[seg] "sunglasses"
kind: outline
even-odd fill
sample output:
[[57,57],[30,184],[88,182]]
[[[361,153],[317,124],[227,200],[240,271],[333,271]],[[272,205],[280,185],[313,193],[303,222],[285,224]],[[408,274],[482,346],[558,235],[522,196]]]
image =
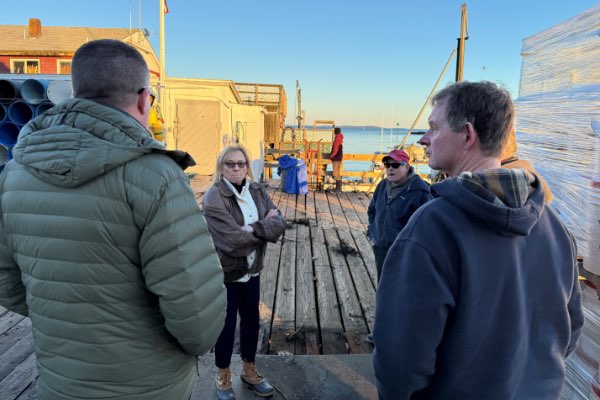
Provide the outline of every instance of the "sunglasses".
[[156,94],[154,92],[151,87],[141,87],[137,92],[138,95],[142,94],[144,90],[147,90],[149,95],[150,101],[150,106],[152,107],[154,103],[156,98]]
[[247,162],[243,161],[234,162],[232,161],[227,161],[223,164],[229,168],[231,169],[235,168],[236,164],[239,168],[244,168],[247,166]]
[[384,162],[383,164],[386,169],[391,167],[394,169],[396,169],[400,167],[401,166],[405,166],[406,164],[406,162],[394,162],[392,163],[388,162]]

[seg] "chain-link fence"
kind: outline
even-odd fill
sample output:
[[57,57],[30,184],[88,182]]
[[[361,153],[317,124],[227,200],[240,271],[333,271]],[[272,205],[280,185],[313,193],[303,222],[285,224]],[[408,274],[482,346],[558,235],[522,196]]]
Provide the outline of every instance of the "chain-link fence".
[[282,138],[280,144],[280,148],[283,150],[297,149],[301,151],[319,151],[322,153],[331,153],[332,145],[333,130],[329,129],[325,130],[287,127],[282,132]]

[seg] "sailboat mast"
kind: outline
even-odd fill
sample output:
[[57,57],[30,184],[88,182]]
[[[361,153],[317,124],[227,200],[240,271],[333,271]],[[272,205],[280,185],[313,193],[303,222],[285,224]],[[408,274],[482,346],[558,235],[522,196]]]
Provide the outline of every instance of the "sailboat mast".
[[384,114],[382,114],[381,128],[380,141],[380,154],[383,154],[383,143],[384,125]]
[[296,80],[296,84],[297,104],[297,111],[298,129],[302,128],[302,123],[303,115],[302,117],[301,98],[301,89],[298,80]]
[[456,76],[455,80],[458,82],[463,80],[463,72],[464,56],[465,42],[468,38],[467,27],[467,7],[465,2],[461,7],[461,27],[460,38],[458,38],[457,55],[457,59]]

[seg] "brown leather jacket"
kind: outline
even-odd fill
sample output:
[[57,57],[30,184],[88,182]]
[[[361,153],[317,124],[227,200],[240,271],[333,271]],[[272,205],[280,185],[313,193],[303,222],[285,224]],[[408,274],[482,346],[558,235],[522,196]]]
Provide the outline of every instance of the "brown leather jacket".
[[[269,210],[276,208],[264,187],[256,182],[250,182],[249,190],[259,212],[259,220],[251,225],[255,232],[246,232],[240,228],[244,225],[244,218],[233,191],[223,182],[215,182],[203,198],[203,209],[213,241],[220,259],[225,277],[225,282],[232,282],[242,277],[247,273],[251,274],[260,272],[263,268],[263,263],[267,242],[275,243],[286,228],[286,220],[280,215],[265,220],[265,217]],[[247,257],[252,251],[256,251],[256,258],[253,266],[248,267]]]

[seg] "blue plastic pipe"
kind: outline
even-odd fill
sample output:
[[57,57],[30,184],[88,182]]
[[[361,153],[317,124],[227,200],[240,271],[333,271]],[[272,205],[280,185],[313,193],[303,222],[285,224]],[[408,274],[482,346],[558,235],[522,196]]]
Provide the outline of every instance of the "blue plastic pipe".
[[54,105],[54,104],[48,100],[37,105],[35,109],[35,115],[36,117],[46,111],[55,106]]
[[20,97],[20,90],[23,80],[10,80],[2,79],[0,82],[0,103],[7,104],[12,103],[16,99]]
[[4,122],[0,124],[0,145],[1,145],[7,148],[11,148],[15,144],[16,144],[19,132],[19,127],[15,124],[11,122]]
[[22,83],[20,90],[21,97],[28,103],[32,105],[37,105],[48,99],[47,92],[48,84],[48,80],[28,79]]
[[23,101],[19,100],[12,103],[8,110],[8,116],[9,120],[15,124],[20,125],[24,125],[32,119],[33,115],[33,110],[31,106]]

